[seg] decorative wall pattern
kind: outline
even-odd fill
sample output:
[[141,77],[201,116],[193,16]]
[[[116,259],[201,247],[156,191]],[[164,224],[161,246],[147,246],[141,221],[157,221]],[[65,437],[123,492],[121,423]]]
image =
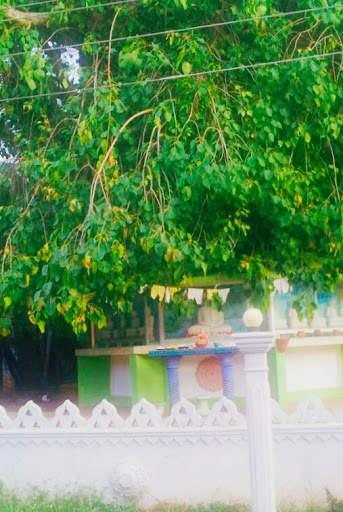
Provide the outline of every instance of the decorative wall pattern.
[[[133,407],[127,419],[121,416],[115,406],[104,400],[85,418],[76,405],[68,400],[57,408],[52,418],[44,415],[40,407],[31,401],[21,407],[16,415],[10,414],[0,405],[0,435],[1,457],[9,463],[0,465],[0,478],[7,487],[20,489],[31,486],[54,491],[59,490],[70,491],[82,487],[101,493],[107,498],[121,501],[136,499],[141,507],[153,506],[160,502],[198,503],[227,502],[248,502],[250,498],[247,430],[245,418],[232,401],[221,397],[205,415],[201,415],[194,405],[184,399],[177,403],[167,415],[162,416],[154,405],[143,399]],[[295,413],[288,415],[272,400],[274,451],[278,500],[308,500],[308,488],[317,499],[325,499],[325,487],[329,488],[336,496],[343,498],[341,471],[343,456],[343,410],[334,416],[316,397],[308,397],[299,404]]]
[[217,357],[213,356],[204,359],[200,362],[197,368],[196,375],[197,380],[200,386],[205,390],[213,392],[221,390],[223,387],[222,371],[220,362]]
[[110,490],[114,498],[120,501],[125,501],[127,499],[136,499],[142,495],[146,489],[148,481],[148,477],[144,466],[140,461],[133,459],[121,459],[114,465],[109,478]]
[[[208,414],[201,416],[193,404],[185,399],[182,399],[172,407],[169,415],[162,417],[159,404],[154,405],[143,398],[132,407],[130,415],[124,420],[118,412],[116,407],[104,399],[93,410],[89,419],[82,417],[79,408],[68,399],[57,408],[52,419],[45,418],[41,408],[31,400],[20,408],[15,418],[11,419],[4,407],[0,405],[0,435],[6,431],[23,430],[21,429],[50,431],[69,430],[85,430],[89,431],[98,429],[119,430],[128,430],[136,428],[152,429],[163,429],[173,427],[186,427],[190,429],[194,427],[229,427],[245,425],[245,417],[238,410],[234,402],[222,396],[208,411]],[[295,412],[289,416],[283,411],[275,400],[271,400],[272,416],[272,423],[282,425],[310,425],[343,423],[343,408],[335,415],[325,408],[321,400],[313,395],[309,395],[300,401]]]

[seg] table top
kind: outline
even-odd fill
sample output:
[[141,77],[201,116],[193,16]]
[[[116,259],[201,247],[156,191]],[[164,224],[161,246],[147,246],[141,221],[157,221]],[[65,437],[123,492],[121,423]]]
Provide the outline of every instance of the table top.
[[173,356],[181,357],[187,355],[200,355],[215,354],[234,353],[239,350],[235,345],[230,347],[215,347],[203,348],[181,349],[160,349],[147,352],[149,357],[175,357]]
[[153,350],[156,346],[156,344],[150,344],[148,345],[143,345],[127,347],[116,347],[98,348],[90,349],[92,348],[84,349],[77,349],[75,352],[76,356],[87,356],[91,357],[102,356],[119,356],[142,355],[147,355],[149,351]]
[[[197,355],[214,353],[215,354],[235,352],[238,348],[233,344],[230,346],[214,347],[210,347],[202,349],[195,348],[183,349],[172,349],[157,343],[150,343],[152,344],[127,347],[116,347],[79,349],[75,350],[76,356],[88,357],[107,356],[120,356],[145,355],[151,357],[165,357],[168,355],[175,355],[179,356],[188,355]],[[165,341],[172,344],[181,340],[169,339]],[[184,342],[189,342],[189,339],[184,338]],[[160,350],[156,348],[160,346]]]

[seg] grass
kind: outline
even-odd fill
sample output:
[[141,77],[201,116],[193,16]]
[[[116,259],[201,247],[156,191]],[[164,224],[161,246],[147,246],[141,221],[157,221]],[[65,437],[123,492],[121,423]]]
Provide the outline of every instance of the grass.
[[46,493],[38,492],[32,492],[29,497],[24,498],[8,491],[2,491],[0,494],[0,511],[3,512],[137,512],[135,507],[114,507],[113,504],[108,504],[102,503],[96,496],[70,495],[53,497]]
[[[91,496],[74,495],[68,496],[51,497],[47,494],[41,492],[33,494],[26,498],[21,498],[10,492],[1,491],[0,496],[0,511],[3,512],[139,512],[139,510],[135,505],[123,506],[118,506],[102,503],[97,497]],[[151,512],[248,512],[248,507],[239,505],[229,506],[215,503],[209,506],[200,506],[202,507],[161,504],[154,507]]]
[[[79,494],[60,496],[52,496],[47,493],[33,491],[30,495],[24,498],[4,489],[0,486],[0,511],[3,512],[142,512],[134,504],[125,506],[119,506],[103,503],[98,497],[90,495]],[[154,507],[150,512],[249,512],[249,507],[242,505],[234,505],[228,506],[217,502],[207,506],[198,506],[159,504]],[[323,508],[313,505],[300,509],[295,506],[289,505],[283,505],[278,508],[278,512],[343,512],[343,502],[328,498],[328,508]]]

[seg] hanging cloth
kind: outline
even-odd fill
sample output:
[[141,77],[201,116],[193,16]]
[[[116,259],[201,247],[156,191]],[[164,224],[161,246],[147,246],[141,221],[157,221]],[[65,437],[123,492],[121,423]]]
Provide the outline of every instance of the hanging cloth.
[[200,305],[202,304],[203,296],[203,291],[205,291],[201,288],[188,288],[188,299],[191,300],[195,300],[198,305]]
[[154,299],[158,298],[159,301],[163,301],[165,295],[166,289],[164,286],[154,285],[153,285],[151,289],[151,298]]
[[168,287],[166,288],[165,297],[165,302],[168,303],[170,302],[173,297],[174,294],[178,291],[179,291],[179,288],[175,287]]
[[229,294],[230,290],[230,288],[227,288],[223,289],[218,289],[217,292],[221,299],[223,304],[226,302],[228,294]]

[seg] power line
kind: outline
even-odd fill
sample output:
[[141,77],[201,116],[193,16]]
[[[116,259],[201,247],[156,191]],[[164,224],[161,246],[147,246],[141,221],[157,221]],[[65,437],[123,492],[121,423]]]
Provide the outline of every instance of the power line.
[[336,56],[337,55],[343,55],[343,50],[319,54],[303,56],[294,58],[277,60],[260,63],[241,65],[229,68],[224,68],[191,73],[186,75],[182,74],[162,77],[129,82],[119,83],[111,85],[84,88],[72,90],[39,94],[35,95],[21,96],[14,97],[12,98],[0,99],[0,103],[22,100],[28,100],[43,97],[59,96],[69,94],[79,94],[83,92],[89,92],[97,90],[104,90],[108,89],[139,85],[145,85],[149,83],[155,83],[165,81],[171,81],[193,77],[197,77],[219,73],[258,68],[267,66],[297,62],[314,59],[318,59]]
[[26,8],[36,6],[38,6],[50,3],[55,3],[60,0],[45,0],[45,1],[29,3],[30,4],[12,6],[10,5],[4,6],[0,6],[0,10],[5,10],[9,8],[15,8],[13,9],[22,8]]
[[[117,38],[86,42],[73,44],[62,47],[38,48],[43,51],[47,52],[59,50],[63,50],[69,48],[79,48],[85,45],[90,46],[108,44],[112,42],[117,42],[130,40],[140,38],[145,38],[175,33],[179,33],[197,30],[219,27],[226,26],[260,20],[272,19],[289,16],[297,14],[305,14],[318,11],[343,8],[343,4],[340,4],[332,6],[318,7],[269,15],[221,22],[190,27],[182,28],[170,29],[162,31],[142,34],[118,37]],[[4,55],[0,55],[0,59],[3,59],[30,54],[33,50],[27,51],[17,52]],[[137,0],[129,0],[133,2]]]
[[83,6],[67,9],[60,10],[53,12],[50,11],[46,12],[38,12],[34,13],[28,12],[26,15],[13,18],[0,19],[0,23],[4,23],[8,21],[14,22],[13,21],[29,19],[42,17],[46,18],[48,16],[58,15],[69,12],[82,11],[80,10],[95,9],[101,7],[107,7],[124,4],[129,3],[136,3],[140,0],[122,0],[118,1],[87,6]]

